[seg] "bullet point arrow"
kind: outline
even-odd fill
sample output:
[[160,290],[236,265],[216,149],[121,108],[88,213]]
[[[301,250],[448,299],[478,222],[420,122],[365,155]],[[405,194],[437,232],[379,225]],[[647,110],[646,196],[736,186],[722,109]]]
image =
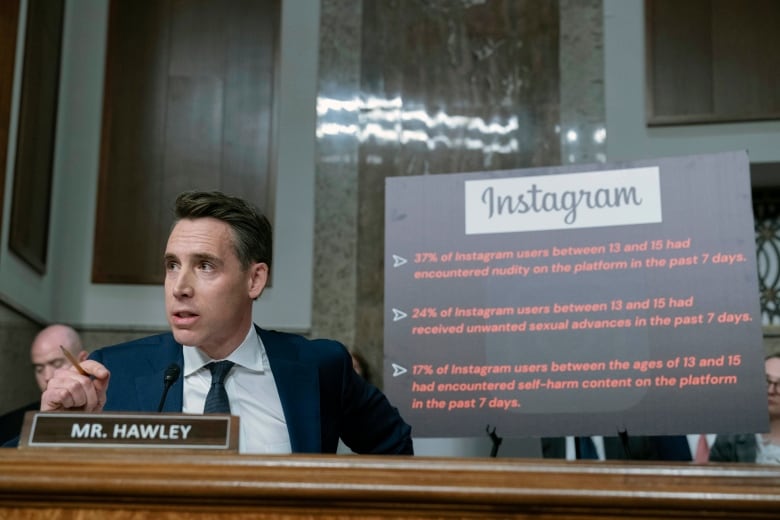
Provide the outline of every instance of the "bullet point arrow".
[[406,259],[400,256],[394,254],[392,255],[393,259],[393,267],[398,267],[407,263]]
[[393,377],[396,377],[401,375],[407,372],[407,369],[397,364],[393,363],[392,362],[393,372]]
[[407,314],[397,309],[393,308],[392,310],[394,315],[393,318],[393,322],[398,321],[407,317]]

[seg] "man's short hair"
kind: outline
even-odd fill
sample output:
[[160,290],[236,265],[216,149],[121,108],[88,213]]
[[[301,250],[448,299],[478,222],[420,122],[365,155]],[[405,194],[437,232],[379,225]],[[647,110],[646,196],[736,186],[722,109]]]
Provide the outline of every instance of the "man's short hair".
[[218,191],[188,191],[180,194],[177,198],[175,204],[176,222],[183,219],[212,218],[220,220],[228,224],[233,230],[235,251],[243,269],[247,269],[251,263],[260,262],[267,264],[270,273],[272,257],[272,228],[270,222],[257,208],[240,198],[227,195]]

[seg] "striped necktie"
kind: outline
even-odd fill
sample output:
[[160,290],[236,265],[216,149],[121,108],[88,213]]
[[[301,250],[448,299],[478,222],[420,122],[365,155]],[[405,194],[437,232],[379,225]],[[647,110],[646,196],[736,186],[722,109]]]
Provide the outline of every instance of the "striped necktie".
[[218,362],[213,362],[208,365],[212,375],[212,380],[210,389],[206,397],[203,414],[223,413],[230,413],[230,406],[227,393],[224,386],[224,379],[235,363],[225,360]]

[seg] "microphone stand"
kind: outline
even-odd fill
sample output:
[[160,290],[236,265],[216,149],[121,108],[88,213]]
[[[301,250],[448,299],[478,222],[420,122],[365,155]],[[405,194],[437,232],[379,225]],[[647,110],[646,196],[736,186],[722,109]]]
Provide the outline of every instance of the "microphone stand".
[[621,429],[623,430],[618,430],[618,435],[620,439],[626,458],[626,460],[634,460],[630,449],[629,442],[629,437],[626,429]]
[[492,432],[490,429],[490,425],[486,425],[486,430],[492,442],[492,446],[490,456],[492,458],[496,458],[499,446],[502,442],[502,438],[496,435],[496,427],[493,427]]
[[169,390],[172,385],[172,381],[170,384],[166,381],[159,405],[158,406],[157,412],[161,412],[163,408],[167,394]]
[[181,371],[180,367],[176,363],[172,363],[166,370],[164,376],[164,387],[160,402],[157,411],[158,413],[162,411],[168,392],[171,387],[178,378]]

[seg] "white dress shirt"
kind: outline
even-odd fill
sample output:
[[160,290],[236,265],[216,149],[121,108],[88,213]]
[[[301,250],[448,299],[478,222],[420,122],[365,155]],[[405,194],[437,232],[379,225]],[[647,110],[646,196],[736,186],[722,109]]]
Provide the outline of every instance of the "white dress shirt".
[[767,440],[765,440],[763,435],[759,433],[760,434],[756,434],[756,444],[757,448],[756,453],[756,463],[761,464],[780,464],[780,446],[773,444]]
[[[286,422],[277,389],[265,349],[254,327],[250,326],[250,330],[241,345],[226,358],[236,364],[225,378],[224,386],[230,402],[231,414],[240,417],[239,438],[239,453],[288,454],[292,451]],[[196,347],[183,346],[184,366],[183,413],[201,414],[211,383],[211,374],[206,365],[214,361]]]
[[[686,436],[691,456],[691,460],[695,460],[696,455],[697,451],[700,434],[688,434]],[[716,434],[705,434],[707,440],[708,446],[711,449],[715,441]]]

